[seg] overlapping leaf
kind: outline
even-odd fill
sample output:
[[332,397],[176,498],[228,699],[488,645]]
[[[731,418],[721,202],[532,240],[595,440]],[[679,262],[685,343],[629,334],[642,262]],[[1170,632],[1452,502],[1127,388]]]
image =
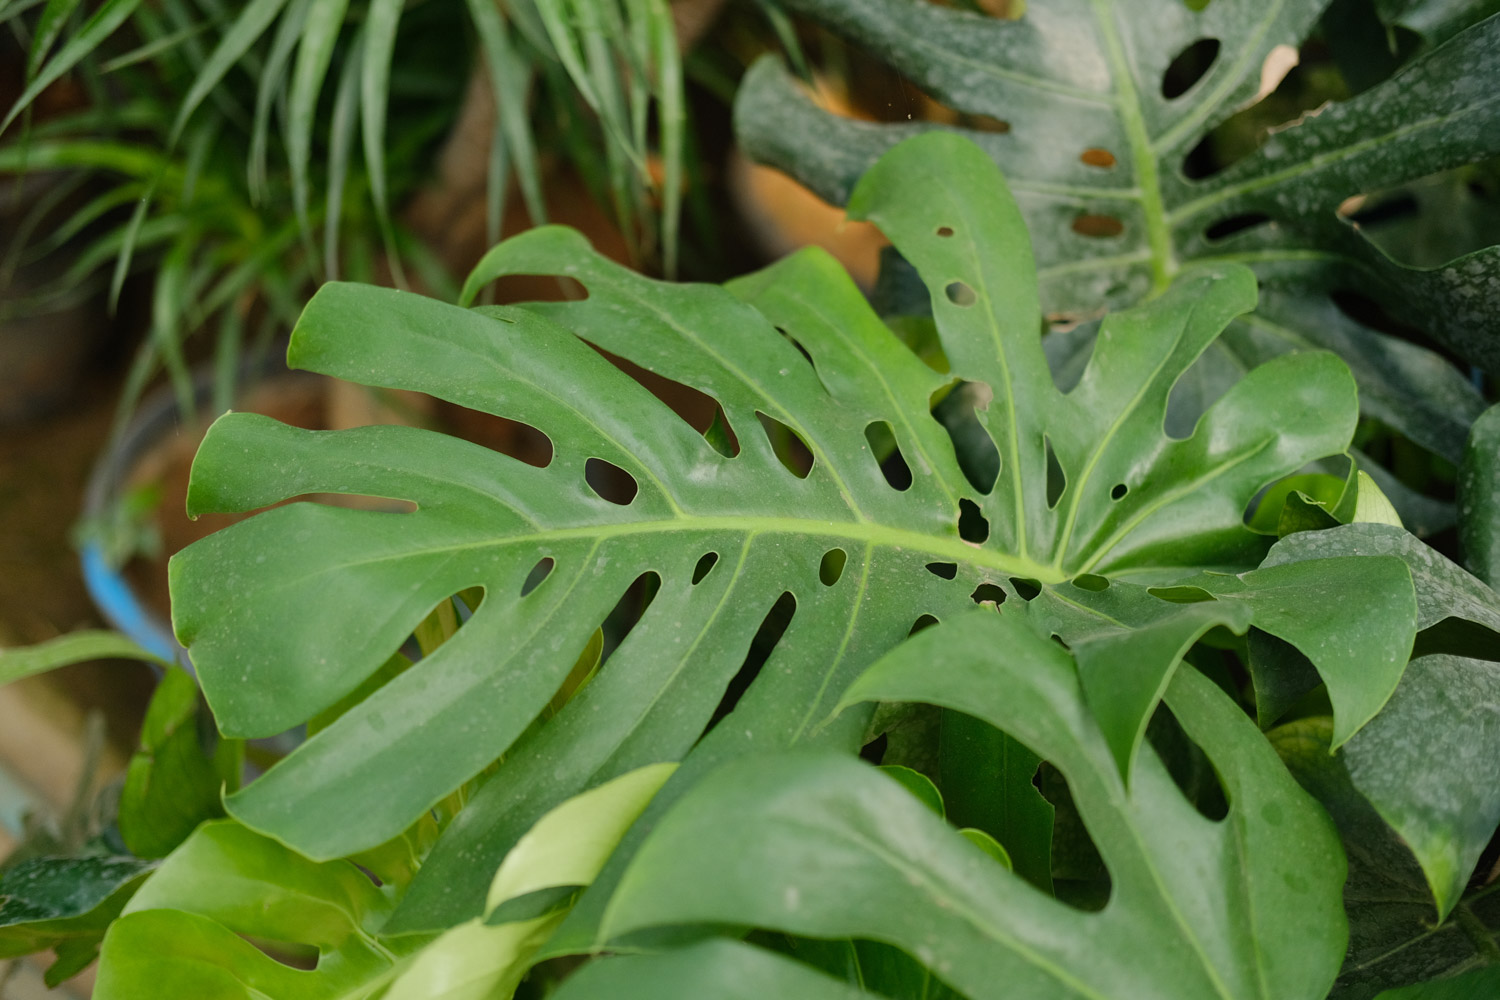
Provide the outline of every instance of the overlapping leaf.
[[[1235,705],[1195,670],[1181,672],[1166,699],[1189,735],[1211,758],[1231,804],[1223,821],[1209,821],[1186,801],[1155,754],[1144,754],[1129,791],[1122,785],[1107,744],[1090,716],[1072,659],[1018,614],[978,612],[924,633],[880,661],[851,688],[847,698],[931,702],[978,716],[1006,730],[1062,771],[1112,877],[1111,900],[1100,913],[1084,913],[1045,896],[978,850],[890,782],[852,759],[808,753],[736,761],[703,781],[656,825],[621,882],[604,920],[605,939],[649,927],[689,923],[753,925],[811,937],[872,939],[898,945],[964,996],[975,998],[1323,998],[1345,953],[1344,860],[1331,822]],[[601,969],[598,988],[579,997],[613,995]],[[713,987],[661,996],[717,995]]]
[[[409,894],[402,929],[439,928],[477,912],[482,901],[454,874],[495,863],[545,808],[625,769],[686,754],[703,733],[769,609],[795,601],[790,624],[734,713],[713,732],[713,754],[807,740],[857,672],[907,634],[918,615],[950,616],[985,582],[1016,593],[1013,576],[1052,586],[1086,571],[1170,581],[1206,568],[1251,569],[1265,542],[1242,526],[1244,504],[1266,482],[1347,445],[1356,413],[1352,380],[1337,359],[1320,351],[1280,357],[1236,384],[1181,441],[1161,431],[1168,391],[1230,318],[1254,304],[1250,273],[1234,266],[1196,271],[1146,307],[1107,319],[1089,370],[1067,395],[1052,383],[1037,335],[1041,315],[1022,222],[992,162],[958,137],[930,135],[893,151],[866,179],[855,202],[894,239],[927,280],[952,375],[989,386],[995,401],[977,417],[1001,456],[997,482],[971,484],[929,406],[948,380],[918,361],[874,316],[850,280],[819,252],[804,253],[725,289],[653,283],[603,260],[570,231],[542,228],[500,246],[482,263],[469,291],[502,273],[554,273],[582,282],[585,300],[473,312],[400,292],[329,284],[310,303],[293,337],[293,363],[367,384],[414,389],[539,427],[553,443],[551,463],[539,469],[462,441],[403,426],[311,433],[246,414],[220,419],[198,455],[189,502],[193,511],[253,509],[306,493],[335,492],[407,499],[418,509],[397,514],[297,503],[262,513],[179,553],[172,566],[175,622],[226,735],[268,735],[308,719],[362,684],[439,601],[480,586],[486,598],[451,640],[368,696],[227,804],[232,815],[318,859],[341,856],[386,840],[505,751],[506,760],[448,832]],[[599,673],[550,723],[532,727],[609,609],[643,573],[660,578],[655,600]],[[738,444],[732,458],[603,358],[591,344],[713,397]],[[871,452],[867,428],[887,424],[912,482],[892,485]],[[609,463],[637,489],[626,505],[607,500],[588,485],[593,460]],[[761,419],[806,443],[812,466],[802,476],[779,460]],[[849,746],[864,726],[853,712],[819,737]],[[1055,498],[1046,491],[1049,446],[1067,483]],[[987,537],[960,534],[960,515],[988,524]]]
[[[531,955],[567,911],[564,906],[530,919],[476,919],[432,940],[418,936],[382,940],[379,935],[406,883],[376,884],[365,871],[346,860],[314,863],[230,820],[205,824],[165,861],[106,936],[96,996],[103,1000],[213,996],[291,1000],[329,1000],[375,996],[453,1000],[508,997],[529,967]],[[488,910],[544,887],[587,885],[622,835],[671,772],[671,765],[656,765],[627,774],[563,804],[542,819],[495,873]],[[280,955],[281,961],[247,941],[246,937]],[[308,967],[289,967],[299,956]]]
[[[1407,267],[1389,258],[1337,212],[1346,199],[1500,153],[1500,103],[1493,83],[1500,68],[1500,18],[1482,20],[1418,56],[1396,76],[1346,102],[1327,106],[1270,136],[1258,149],[1205,180],[1187,180],[1182,163],[1209,130],[1274,86],[1272,50],[1301,44],[1324,10],[1325,0],[1219,0],[1203,5],[1169,1],[1067,0],[1030,4],[1018,20],[1002,20],[913,0],[787,0],[786,7],[808,14],[874,52],[952,108],[1004,120],[1007,131],[973,134],[1006,173],[1036,241],[1044,306],[1049,313],[1085,317],[1159,290],[1184,265],[1236,261],[1251,265],[1263,287],[1260,308],[1235,323],[1225,339],[1230,370],[1313,344],[1338,351],[1356,372],[1364,410],[1455,463],[1482,401],[1456,370],[1431,352],[1381,334],[1334,307],[1330,292],[1358,292],[1480,367],[1500,370],[1500,316],[1493,291],[1500,277],[1500,249],[1490,247],[1430,270]],[[817,109],[780,66],[768,59],[751,70],[737,101],[738,132],[752,155],[792,173],[830,201],[843,204],[865,167],[892,143],[929,125],[876,125],[839,118]],[[1198,42],[1218,45],[1210,66],[1185,92],[1168,98],[1163,79],[1174,58]]]
[[1459,899],[1475,865],[1500,823],[1500,792],[1488,776],[1488,763],[1500,753],[1500,595],[1406,532],[1386,525],[1355,524],[1318,532],[1303,532],[1287,537],[1271,551],[1266,567],[1293,567],[1303,560],[1375,555],[1399,558],[1409,566],[1415,585],[1418,632],[1414,659],[1384,712],[1351,739],[1343,751],[1353,785],[1402,838],[1414,854],[1431,889],[1438,915],[1446,916]]

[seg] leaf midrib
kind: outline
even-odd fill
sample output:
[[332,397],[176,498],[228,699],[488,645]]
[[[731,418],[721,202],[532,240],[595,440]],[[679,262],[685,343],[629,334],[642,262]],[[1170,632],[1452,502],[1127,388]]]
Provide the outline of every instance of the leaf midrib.
[[[844,522],[790,517],[732,516],[684,517],[679,519],[623,522],[613,524],[560,528],[490,539],[467,539],[452,544],[409,549],[373,557],[323,565],[315,573],[281,577],[275,589],[291,588],[325,574],[341,572],[356,567],[457,553],[476,553],[488,549],[518,545],[545,547],[549,543],[588,539],[600,544],[615,539],[651,534],[734,532],[750,536],[782,534],[846,540],[851,543],[921,552],[948,561],[996,571],[1003,575],[1026,576],[1045,584],[1058,583],[1068,578],[1053,567],[954,537],[941,537],[870,521]],[[401,517],[420,514],[392,514]]]

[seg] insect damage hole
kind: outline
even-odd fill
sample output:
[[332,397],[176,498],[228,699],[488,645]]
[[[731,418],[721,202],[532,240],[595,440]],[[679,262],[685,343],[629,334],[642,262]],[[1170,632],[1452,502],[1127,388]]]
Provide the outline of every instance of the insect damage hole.
[[1110,496],[1112,500],[1117,501],[1121,500],[1127,495],[1129,488],[1127,484],[1123,483],[1118,483],[1111,489]]
[[702,582],[715,567],[719,559],[718,552],[707,552],[700,557],[696,564],[692,575],[691,582],[694,586]]
[[756,411],[756,416],[777,459],[791,473],[799,479],[805,479],[810,473],[814,463],[814,456],[804,439],[785,423],[760,411]]
[[908,633],[909,637],[939,623],[939,619],[930,614],[924,614],[916,619]]
[[1215,62],[1221,47],[1218,39],[1200,38],[1186,47],[1171,61],[1163,75],[1160,92],[1165,99],[1173,100],[1185,94],[1207,74]]
[[1039,581],[1021,577],[1010,577],[1009,581],[1014,591],[1022,600],[1030,602],[1041,593],[1041,585]]
[[998,606],[1004,603],[1007,597],[1006,592],[1000,587],[992,583],[981,583],[971,595],[971,600],[977,604],[991,603]]
[[627,506],[632,503],[639,491],[638,483],[632,475],[625,470],[605,460],[597,458],[588,458],[585,467],[585,480],[591,490],[603,500],[621,506]]
[[934,575],[946,580],[952,580],[956,578],[957,570],[957,564],[950,562],[933,562],[926,564],[925,569]]
[[974,305],[978,299],[977,292],[968,284],[960,280],[956,280],[946,284],[945,293],[948,300],[955,305],[962,307],[969,307]]
[[866,426],[865,436],[871,452],[889,486],[898,491],[906,491],[913,484],[913,476],[910,467],[902,454],[890,423],[886,421],[875,421]]
[[832,586],[838,582],[842,575],[847,561],[847,553],[842,548],[834,548],[826,551],[820,563],[819,574],[820,582],[825,586]]
[[962,498],[959,503],[960,513],[958,524],[960,539],[975,544],[982,544],[988,539],[990,532],[990,525],[977,504],[967,498]]
[[726,717],[732,712],[771,656],[792,623],[797,607],[796,597],[791,592],[783,592],[768,611],[751,642],[742,665],[727,685],[704,733],[705,738]]

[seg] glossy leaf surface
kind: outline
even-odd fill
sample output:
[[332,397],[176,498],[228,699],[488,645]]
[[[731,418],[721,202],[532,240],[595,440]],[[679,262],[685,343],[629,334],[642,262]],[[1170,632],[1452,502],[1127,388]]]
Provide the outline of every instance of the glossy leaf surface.
[[[1346,446],[1355,420],[1354,384],[1338,359],[1320,351],[1278,358],[1239,382],[1183,440],[1162,433],[1168,391],[1227,321],[1253,304],[1253,280],[1241,267],[1196,271],[1151,304],[1107,319],[1094,358],[1071,393],[1055,388],[1036,335],[1040,313],[1021,220],[990,160],[958,138],[932,134],[896,150],[867,177],[855,202],[912,258],[928,283],[952,374],[989,386],[994,400],[978,419],[1002,458],[996,483],[972,484],[930,403],[946,382],[895,339],[827,256],[806,252],[724,289],[653,283],[605,261],[568,230],[538,229],[494,249],[468,284],[470,293],[503,273],[553,273],[579,280],[589,295],[573,302],[469,311],[395,291],[329,284],[312,300],[293,337],[294,364],[374,385],[414,389],[538,427],[554,443],[551,463],[540,469],[455,439],[404,426],[307,433],[252,415],[228,415],[212,428],[195,465],[189,503],[194,511],[255,509],[288,497],[329,491],[412,500],[415,513],[380,513],[301,503],[275,508],[194,545],[172,561],[176,630],[191,651],[222,731],[238,737],[274,733],[313,716],[365,681],[439,601],[476,586],[486,594],[472,618],[436,651],[383,685],[228,803],[231,814],[319,859],[349,854],[394,836],[417,815],[506,751],[505,763],[459,820],[412,889],[425,914],[403,929],[440,928],[478,912],[480,899],[448,892],[456,872],[494,864],[544,810],[595,783],[644,763],[681,757],[698,741],[772,606],[791,607],[789,624],[716,746],[733,756],[735,740],[785,745],[807,739],[857,673],[905,635],[923,612],[941,618],[968,606],[982,585],[1016,594],[1018,577],[1051,588],[1082,572],[1175,578],[1204,568],[1250,569],[1267,543],[1242,525],[1244,505],[1262,484]],[[623,644],[553,720],[531,729],[609,609],[642,573],[657,574],[661,590]],[[740,448],[732,458],[590,348],[591,344],[713,397]],[[894,486],[871,454],[867,427],[888,424],[912,482]],[[637,487],[627,504],[595,492],[588,467],[602,460]],[[785,465],[771,436],[803,442],[811,468]],[[1044,487],[1049,447],[1069,482],[1052,504]],[[853,718],[823,736],[846,743],[863,724]],[[533,590],[522,585],[545,559],[553,568]]]
[[1446,915],[1459,899],[1480,855],[1500,823],[1500,792],[1488,777],[1489,763],[1500,754],[1500,596],[1474,577],[1404,531],[1384,525],[1364,524],[1292,535],[1274,547],[1265,565],[1295,565],[1298,560],[1325,558],[1332,555],[1392,556],[1406,561],[1415,585],[1419,629],[1415,658],[1385,710],[1349,741],[1344,750],[1352,782],[1412,849],[1431,887],[1439,915]]
[[1255,728],[1214,685],[1190,669],[1175,676],[1166,699],[1184,728],[1212,759],[1231,803],[1224,821],[1209,821],[1184,799],[1154,754],[1143,753],[1130,789],[1123,787],[1110,750],[1089,714],[1071,657],[1016,615],[978,611],[915,638],[880,661],[848,691],[847,699],[923,700],[973,714],[1003,728],[1062,770],[1113,880],[1110,902],[1101,913],[1083,913],[1037,892],[855,760],[808,752],[734,762],[700,783],[657,825],[623,878],[604,920],[606,938],[646,927],[689,922],[744,923],[810,936],[868,938],[896,944],[967,997],[1323,997],[1343,957],[1346,931],[1340,895],[1345,868],[1332,823],[1296,784]]
[[[1500,109],[1492,85],[1500,65],[1500,18],[1483,19],[1416,57],[1395,76],[1347,101],[1322,107],[1273,134],[1246,156],[1202,180],[1185,177],[1184,163],[1209,130],[1270,91],[1327,6],[1324,0],[1220,0],[1200,5],[1171,0],[1076,0],[1030,5],[1013,21],[911,0],[787,0],[787,8],[809,15],[883,59],[953,110],[1004,120],[1003,131],[969,132],[1005,171],[1036,244],[1044,309],[1053,316],[1086,317],[1158,291],[1185,266],[1236,261],[1252,266],[1263,288],[1258,310],[1234,323],[1217,358],[1220,374],[1201,368],[1206,386],[1223,386],[1223,373],[1314,345],[1338,351],[1356,372],[1364,410],[1455,463],[1482,401],[1460,372],[1432,352],[1378,332],[1338,307],[1332,293],[1361,295],[1491,373],[1500,368],[1500,316],[1492,290],[1500,276],[1500,248],[1491,246],[1427,271],[1397,263],[1338,213],[1346,199],[1500,153]],[[790,172],[832,203],[844,204],[860,174],[888,147],[930,124],[880,125],[841,118],[817,108],[785,70],[768,57],[748,74],[737,101],[737,128],[750,155]],[[1183,92],[1167,96],[1168,67],[1194,44],[1213,47],[1207,67]]]

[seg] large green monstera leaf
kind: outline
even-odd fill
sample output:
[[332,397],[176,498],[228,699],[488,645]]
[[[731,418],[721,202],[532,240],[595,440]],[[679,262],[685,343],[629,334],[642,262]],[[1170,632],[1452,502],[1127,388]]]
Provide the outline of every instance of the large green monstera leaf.
[[[1185,266],[1235,261],[1251,266],[1262,286],[1258,309],[1233,323],[1215,360],[1199,372],[1210,383],[1285,351],[1317,346],[1337,351],[1356,373],[1364,410],[1456,464],[1482,401],[1460,372],[1428,350],[1377,332],[1339,309],[1329,293],[1364,294],[1450,351],[1494,373],[1500,372],[1500,248],[1491,246],[1431,270],[1407,267],[1390,258],[1338,212],[1347,199],[1500,153],[1500,17],[1485,19],[1419,56],[1387,82],[1275,131],[1259,148],[1216,174],[1193,181],[1184,176],[1183,162],[1210,130],[1275,85],[1268,72],[1315,28],[1327,0],[1217,0],[1199,5],[1167,0],[1035,0],[1017,20],[1001,20],[920,0],[781,0],[864,46],[955,110],[1004,120],[1006,132],[967,132],[1003,169],[1036,244],[1042,300],[1048,315],[1082,319],[1160,291]],[[750,155],[790,172],[831,202],[843,204],[868,164],[901,138],[939,125],[854,122],[819,109],[776,60],[768,58],[754,66],[737,98],[737,129]],[[1185,92],[1165,97],[1164,76],[1176,57],[1194,45],[1217,47],[1211,65]]]
[[[678,924],[751,925],[816,938],[868,939],[896,945],[964,997],[980,1000],[1143,998],[1323,998],[1339,969],[1347,937],[1342,901],[1345,866],[1333,825],[1236,705],[1195,669],[1180,671],[1165,701],[1212,761],[1230,805],[1221,821],[1206,819],[1184,798],[1161,761],[1149,753],[1128,790],[1120,780],[1069,655],[1008,606],[1000,615],[979,610],[924,633],[884,658],[852,686],[847,698],[929,702],[976,716],[1004,729],[1063,772],[1112,879],[1110,900],[1101,912],[1082,912],[1044,894],[995,862],[895,784],[860,762],[818,751],[742,759],[710,775],[664,816],[628,868],[603,919],[605,941],[649,927]],[[728,980],[658,993],[664,997],[733,996]],[[591,990],[567,994],[578,999],[616,996],[602,967]]]
[[[857,747],[867,720],[855,709],[824,725],[848,683],[927,615],[943,619],[979,600],[1046,595],[1077,612],[1058,616],[1058,634],[1120,643],[1139,624],[1164,663],[1124,682],[1096,676],[1096,692],[1126,687],[1132,708],[1111,721],[1116,764],[1126,774],[1143,725],[1185,645],[1217,623],[1242,632],[1252,623],[1300,647],[1328,680],[1343,741],[1375,712],[1399,682],[1416,627],[1410,575],[1397,558],[1323,560],[1255,576],[1268,541],[1243,527],[1244,506],[1263,484],[1347,447],[1357,414],[1354,384],[1344,364],[1327,352],[1288,353],[1253,371],[1225,394],[1183,440],[1162,431],[1169,390],[1229,320],[1255,304],[1252,274],[1233,264],[1195,270],[1148,304],[1105,320],[1090,367],[1066,395],[1054,386],[1040,346],[1040,303],[1024,225],[992,161],[960,137],[930,134],[890,151],[855,192],[857,211],[881,225],[928,282],[951,374],[929,369],[879,322],[848,277],[820,252],[806,252],[724,288],[654,283],[606,261],[569,230],[541,228],[495,248],[471,279],[469,292],[503,273],[547,273],[575,278],[588,296],[568,302],[470,310],[395,291],[330,283],[313,298],[293,336],[294,364],[372,385],[417,390],[540,429],[554,449],[544,468],[423,429],[390,426],[312,433],[249,414],[228,414],[211,428],[195,464],[189,500],[193,512],[257,509],[294,496],[330,492],[407,500],[415,511],[380,511],[302,502],[273,508],[193,545],[172,561],[174,619],[223,732],[241,737],[274,734],[337,707],[344,713],[225,804],[234,818],[319,860],[378,846],[501,757],[424,864],[391,927],[436,930],[477,914],[484,900],[465,873],[491,869],[546,808],[615,775],[652,762],[716,755],[807,742]],[[994,399],[976,418],[1000,458],[997,479],[971,482],[931,405],[954,378],[984,385]],[[656,596],[595,676],[558,709],[556,696],[612,608],[647,573]],[[594,347],[713,397],[719,412],[706,433],[694,429]],[[392,654],[433,609],[459,593],[477,609],[449,639],[408,670]],[[1308,580],[1341,566],[1367,589],[1367,614],[1302,614]],[[1128,616],[1112,616],[1100,581],[1130,577]],[[662,793],[664,802],[699,771],[687,764]],[[801,465],[777,448],[796,438],[806,450]],[[1159,586],[1191,577],[1187,597]],[[738,678],[753,643],[761,659]]]

